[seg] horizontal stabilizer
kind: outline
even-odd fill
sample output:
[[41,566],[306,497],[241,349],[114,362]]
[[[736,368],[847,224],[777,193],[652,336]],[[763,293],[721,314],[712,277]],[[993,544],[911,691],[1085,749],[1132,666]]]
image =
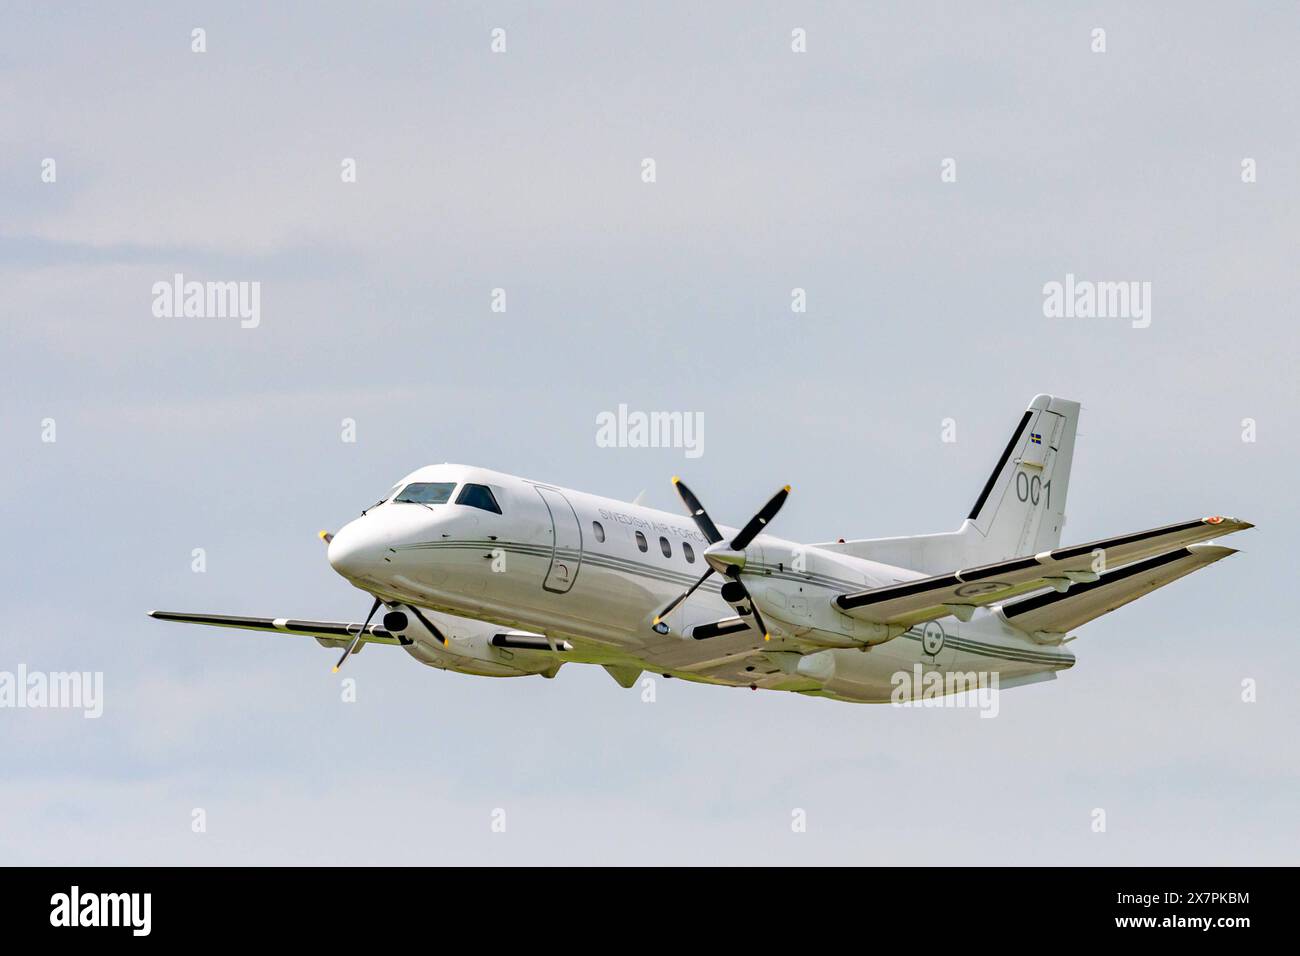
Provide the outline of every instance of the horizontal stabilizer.
[[834,599],[837,607],[850,616],[878,624],[909,626],[953,614],[962,619],[979,607],[1051,587],[1060,591],[1097,579],[1098,572],[1121,567],[1197,543],[1253,527],[1250,523],[1231,518],[1215,516],[1062,548],[886,586],[843,594]]
[[1073,585],[1064,593],[1050,592],[1010,602],[1002,606],[1002,614],[1011,625],[1030,634],[1059,635],[1118,608],[1196,570],[1236,553],[1235,549],[1214,545],[1198,544],[1179,549],[1102,574],[1098,581]]

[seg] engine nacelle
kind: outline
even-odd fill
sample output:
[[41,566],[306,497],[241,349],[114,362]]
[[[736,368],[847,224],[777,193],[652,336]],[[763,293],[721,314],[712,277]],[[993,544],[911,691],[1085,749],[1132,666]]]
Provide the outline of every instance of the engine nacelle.
[[430,666],[481,676],[513,677],[539,674],[553,678],[563,663],[562,654],[573,647],[566,642],[556,641],[552,652],[551,643],[544,636],[512,630],[490,623],[435,612],[406,605],[395,605],[383,618],[384,628],[400,640],[406,651],[415,659]]
[[775,565],[795,574],[807,574],[806,583],[759,574],[747,574],[744,578],[745,586],[765,618],[770,618],[787,634],[830,647],[852,647],[873,646],[892,639],[905,631],[905,626],[879,624],[858,619],[844,613],[834,604],[835,590],[815,582],[818,575],[852,580],[862,578],[859,570],[837,559],[837,555],[816,548],[794,549],[765,544],[762,548],[751,548],[767,566]]

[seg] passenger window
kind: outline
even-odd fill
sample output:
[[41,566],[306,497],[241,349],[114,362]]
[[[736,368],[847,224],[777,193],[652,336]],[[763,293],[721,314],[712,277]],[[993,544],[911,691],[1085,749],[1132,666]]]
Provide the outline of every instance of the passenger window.
[[693,550],[690,544],[684,541],[682,546],[684,555],[688,563],[693,563],[695,559]]
[[598,543],[603,543],[605,540],[605,532],[602,525],[597,520],[592,522],[594,536]]
[[662,553],[667,558],[671,558],[672,555],[671,546],[666,537],[661,536],[659,540]]
[[635,536],[638,549],[642,552],[646,552],[648,549],[648,543],[644,534],[640,531],[636,531]]
[[397,502],[416,503],[431,505],[447,503],[455,486],[455,482],[421,482],[408,484],[393,500]]
[[490,488],[484,485],[476,484],[465,484],[455,503],[499,514],[502,512]]

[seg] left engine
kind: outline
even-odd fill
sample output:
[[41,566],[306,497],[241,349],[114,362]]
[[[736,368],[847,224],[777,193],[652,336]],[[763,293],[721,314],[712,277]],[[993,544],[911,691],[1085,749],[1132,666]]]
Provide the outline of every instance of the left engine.
[[574,648],[566,641],[549,639],[543,635],[506,628],[491,623],[434,612],[409,605],[393,605],[383,618],[383,627],[400,640],[405,650],[419,662],[442,669],[481,676],[510,677],[536,675],[554,677],[564,662],[563,655]]

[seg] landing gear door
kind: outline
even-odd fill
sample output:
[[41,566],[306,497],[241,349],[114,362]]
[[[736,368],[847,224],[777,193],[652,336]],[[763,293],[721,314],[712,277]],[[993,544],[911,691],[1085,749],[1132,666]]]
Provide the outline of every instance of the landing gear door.
[[565,496],[557,490],[535,486],[550,514],[552,537],[552,552],[550,564],[542,585],[545,590],[556,593],[566,593],[571,589],[576,580],[580,568],[582,553],[582,537],[580,524],[575,511]]

